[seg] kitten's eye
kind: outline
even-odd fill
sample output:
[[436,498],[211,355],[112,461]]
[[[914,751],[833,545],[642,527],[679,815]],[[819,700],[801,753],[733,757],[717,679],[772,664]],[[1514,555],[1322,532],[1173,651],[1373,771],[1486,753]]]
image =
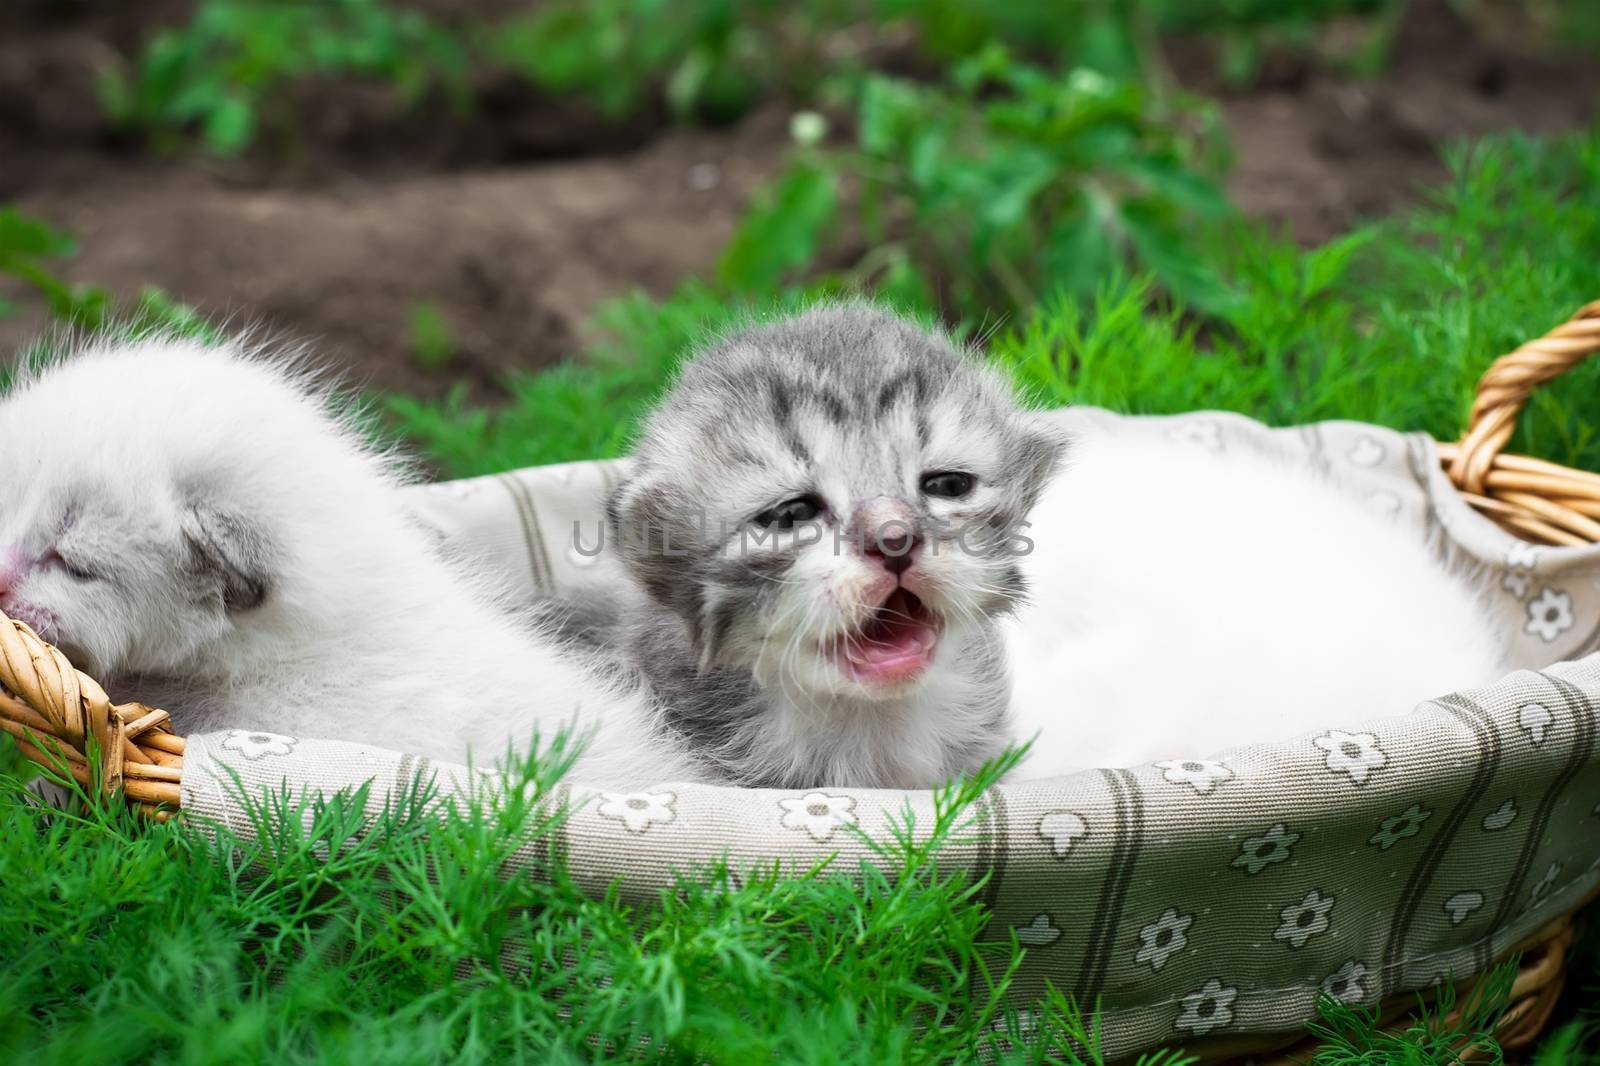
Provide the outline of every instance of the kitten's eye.
[[921,491],[928,496],[954,499],[964,497],[972,491],[975,485],[975,478],[970,474],[954,471],[943,471],[924,475],[921,484]]
[[796,523],[807,522],[816,519],[823,510],[825,505],[821,499],[814,495],[805,495],[784,502],[757,514],[753,520],[755,524],[764,528],[792,529]]
[[41,565],[48,566],[53,566],[60,569],[69,576],[77,580],[84,581],[96,580],[99,576],[93,572],[69,562],[52,548],[41,560]]

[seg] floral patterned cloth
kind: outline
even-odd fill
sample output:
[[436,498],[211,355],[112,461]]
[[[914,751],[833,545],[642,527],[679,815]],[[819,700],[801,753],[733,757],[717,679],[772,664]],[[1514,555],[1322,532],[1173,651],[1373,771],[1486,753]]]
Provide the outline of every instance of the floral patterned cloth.
[[[1398,516],[1482,586],[1502,617],[1513,660],[1525,668],[1491,686],[1441,697],[1404,714],[1360,707],[1313,736],[1138,767],[998,786],[986,796],[981,833],[953,849],[949,860],[992,875],[983,890],[998,926],[1013,929],[1028,955],[1014,988],[1020,1005],[1035,1001],[1047,981],[1085,1001],[1101,1000],[1105,1048],[1113,1057],[1160,1044],[1294,1029],[1313,1014],[1318,992],[1357,1003],[1480,971],[1555,915],[1573,907],[1600,882],[1600,654],[1600,548],[1549,548],[1521,544],[1467,507],[1443,478],[1429,439],[1346,422],[1271,431],[1233,414],[1202,413],[1178,418],[1117,419],[1135,432],[1163,432],[1197,448],[1275,447],[1349,479],[1375,507]],[[832,853],[846,870],[869,854],[849,826],[879,834],[908,803],[925,825],[932,808],[929,794],[851,789],[737,790],[669,782],[638,794],[606,791],[571,785],[576,812],[560,833],[572,870],[598,892],[622,875],[625,895],[641,903],[698,860],[726,853],[738,864],[778,859],[803,868]],[[619,475],[619,464],[585,462],[417,489],[417,518],[450,545],[546,588],[612,564],[593,554],[601,499]],[[335,789],[373,780],[372,803],[421,774],[465,782],[466,769],[358,745],[237,731],[190,737],[183,787],[186,809],[249,833],[229,783]],[[1108,413],[1076,408],[1060,418],[1109,420]]]

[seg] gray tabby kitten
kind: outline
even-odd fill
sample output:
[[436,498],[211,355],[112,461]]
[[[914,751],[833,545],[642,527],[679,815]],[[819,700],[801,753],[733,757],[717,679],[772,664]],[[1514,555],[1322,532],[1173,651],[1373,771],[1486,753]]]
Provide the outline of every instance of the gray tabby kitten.
[[621,672],[643,675],[661,703],[664,721],[715,779],[753,787],[930,787],[999,753],[1009,740],[1007,671],[994,619],[1018,604],[1025,592],[1016,557],[1027,545],[1023,521],[1059,460],[1059,433],[1019,407],[1005,378],[949,342],[865,305],[827,306],[738,334],[694,357],[648,422],[634,453],[631,474],[609,502],[609,536],[637,586],[629,599],[598,591],[550,610],[570,639],[604,648]]

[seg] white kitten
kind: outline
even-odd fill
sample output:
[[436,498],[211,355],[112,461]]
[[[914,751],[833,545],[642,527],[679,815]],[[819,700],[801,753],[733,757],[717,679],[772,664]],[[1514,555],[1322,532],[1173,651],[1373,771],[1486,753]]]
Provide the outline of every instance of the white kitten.
[[1158,437],[1093,428],[1074,440],[1063,471],[1031,515],[1035,551],[1022,560],[1033,602],[1004,625],[1014,686],[1013,719],[1020,736],[1040,735],[1018,776],[1045,777],[1084,768],[1192,758],[1235,745],[1281,739],[1379,715],[1404,713],[1424,699],[1490,681],[1506,671],[1503,643],[1491,629],[1484,604],[1431,556],[1417,533],[1376,512],[1304,463],[1238,447],[1222,453]]
[[213,349],[173,338],[95,343],[66,361],[22,376],[0,404],[0,608],[32,626],[121,698],[164,706],[184,733],[239,727],[360,742],[456,761],[494,762],[512,745],[525,750],[535,727],[547,738],[563,723],[599,730],[574,776],[619,787],[684,776],[687,764],[642,694],[602,682],[580,662],[500,608],[487,584],[446,561],[405,513],[394,463],[373,452],[302,376],[233,347]]

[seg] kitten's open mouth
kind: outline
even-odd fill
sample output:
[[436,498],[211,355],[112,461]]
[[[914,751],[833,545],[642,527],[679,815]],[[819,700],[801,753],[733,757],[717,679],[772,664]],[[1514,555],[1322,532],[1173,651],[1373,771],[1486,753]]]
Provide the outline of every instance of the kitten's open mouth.
[[916,595],[903,588],[896,588],[859,630],[839,639],[834,649],[840,668],[855,680],[866,684],[885,685],[911,680],[922,673],[932,660],[939,634],[939,619]]

